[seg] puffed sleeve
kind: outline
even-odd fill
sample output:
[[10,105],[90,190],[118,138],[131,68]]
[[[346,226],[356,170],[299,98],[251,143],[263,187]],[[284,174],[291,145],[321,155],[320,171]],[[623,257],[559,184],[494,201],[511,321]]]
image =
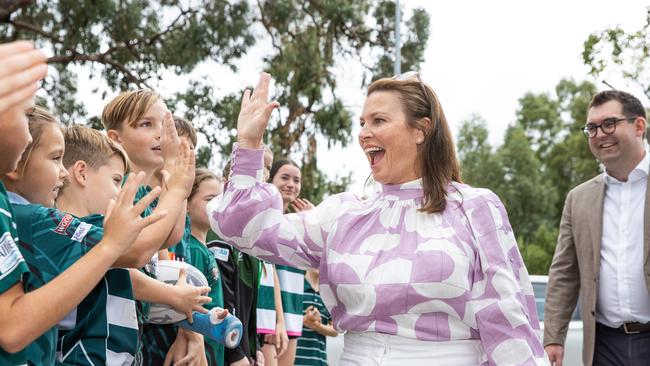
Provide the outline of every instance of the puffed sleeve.
[[474,315],[482,346],[488,359],[483,365],[549,365],[540,340],[540,327],[537,315],[534,295],[529,276],[517,246],[515,237],[503,204],[492,192],[485,190],[482,195],[470,201],[465,210],[475,241],[476,259],[473,274],[472,297],[470,307]]
[[281,195],[273,184],[262,183],[263,171],[263,149],[243,149],[236,145],[233,154],[231,175],[224,194],[211,200],[206,208],[211,227],[222,239],[244,252],[272,263],[286,265],[299,268],[317,268],[320,264],[328,234],[332,228],[334,220],[342,201],[340,195],[329,197],[314,209],[296,214],[283,214],[283,205]]

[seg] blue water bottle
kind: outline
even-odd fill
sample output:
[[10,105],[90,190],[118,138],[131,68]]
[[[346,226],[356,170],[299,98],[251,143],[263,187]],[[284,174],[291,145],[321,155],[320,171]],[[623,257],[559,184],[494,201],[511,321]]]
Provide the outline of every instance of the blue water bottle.
[[219,343],[223,344],[228,348],[234,348],[238,346],[241,340],[243,332],[241,321],[236,317],[230,314],[225,319],[218,319],[217,308],[213,308],[206,314],[193,312],[193,323],[191,324],[186,320],[176,323],[180,326],[187,329],[201,334]]

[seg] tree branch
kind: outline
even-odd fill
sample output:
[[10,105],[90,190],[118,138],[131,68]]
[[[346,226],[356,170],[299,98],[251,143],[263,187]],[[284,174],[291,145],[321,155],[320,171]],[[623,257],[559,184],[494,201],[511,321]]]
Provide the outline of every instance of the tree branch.
[[269,21],[266,17],[263,10],[263,6],[260,0],[257,0],[257,4],[259,9],[260,14],[260,18],[256,20],[260,21],[267,32],[271,38],[271,40],[273,47],[277,49],[281,55],[282,53],[282,48],[277,42]]
[[121,73],[122,73],[127,82],[135,83],[139,87],[146,87],[151,89],[151,87],[142,79],[133,74],[130,70],[123,65],[111,59],[108,54],[100,53],[102,54],[88,55],[77,54],[65,56],[55,56],[48,58],[48,63],[58,63],[81,62],[93,62],[111,66]]
[[151,45],[155,41],[159,39],[163,36],[173,31],[180,29],[184,26],[184,23],[177,27],[176,24],[181,18],[189,14],[196,14],[197,11],[193,9],[185,10],[181,8],[181,12],[170,24],[166,29],[160,32],[144,37],[138,38],[124,42],[120,42],[108,48],[103,54],[105,55],[109,55],[117,50],[121,50],[126,48],[130,49],[144,43]]
[[16,28],[30,31],[42,36],[53,41],[54,42],[60,44],[64,41],[60,39],[55,36],[55,35],[40,28],[32,24],[17,20],[14,20],[7,22],[12,25]]
[[32,4],[33,0],[0,0],[0,23],[8,23],[10,20],[11,14],[22,8],[26,7],[28,5]]

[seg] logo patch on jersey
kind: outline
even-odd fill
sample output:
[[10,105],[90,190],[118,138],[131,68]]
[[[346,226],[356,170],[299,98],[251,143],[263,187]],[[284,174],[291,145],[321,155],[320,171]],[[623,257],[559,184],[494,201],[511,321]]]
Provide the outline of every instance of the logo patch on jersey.
[[13,238],[9,232],[5,232],[0,239],[0,280],[8,273],[9,273],[17,267],[19,263],[23,261],[23,258]]
[[80,222],[79,226],[78,226],[73,235],[71,239],[78,242],[82,242],[82,241],[89,232],[92,225],[84,222]]
[[68,227],[69,227],[73,220],[73,216],[69,214],[65,214],[61,219],[61,220],[58,225],[53,231],[58,234],[63,235],[67,235],[66,231]]
[[221,261],[227,262],[229,257],[229,249],[225,248],[217,247],[213,247],[209,250],[212,251],[216,259],[220,260]]
[[217,280],[218,280],[219,276],[219,272],[217,267],[213,268],[212,273],[214,279]]

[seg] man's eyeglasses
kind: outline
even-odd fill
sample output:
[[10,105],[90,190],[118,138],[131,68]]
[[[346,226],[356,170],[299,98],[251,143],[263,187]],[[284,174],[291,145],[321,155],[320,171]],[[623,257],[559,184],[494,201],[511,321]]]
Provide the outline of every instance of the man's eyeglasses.
[[604,120],[599,124],[589,123],[582,128],[583,133],[586,137],[591,138],[596,137],[599,127],[605,135],[609,135],[615,132],[617,124],[622,121],[629,121],[634,120],[638,117],[630,117],[618,118],[612,117]]

